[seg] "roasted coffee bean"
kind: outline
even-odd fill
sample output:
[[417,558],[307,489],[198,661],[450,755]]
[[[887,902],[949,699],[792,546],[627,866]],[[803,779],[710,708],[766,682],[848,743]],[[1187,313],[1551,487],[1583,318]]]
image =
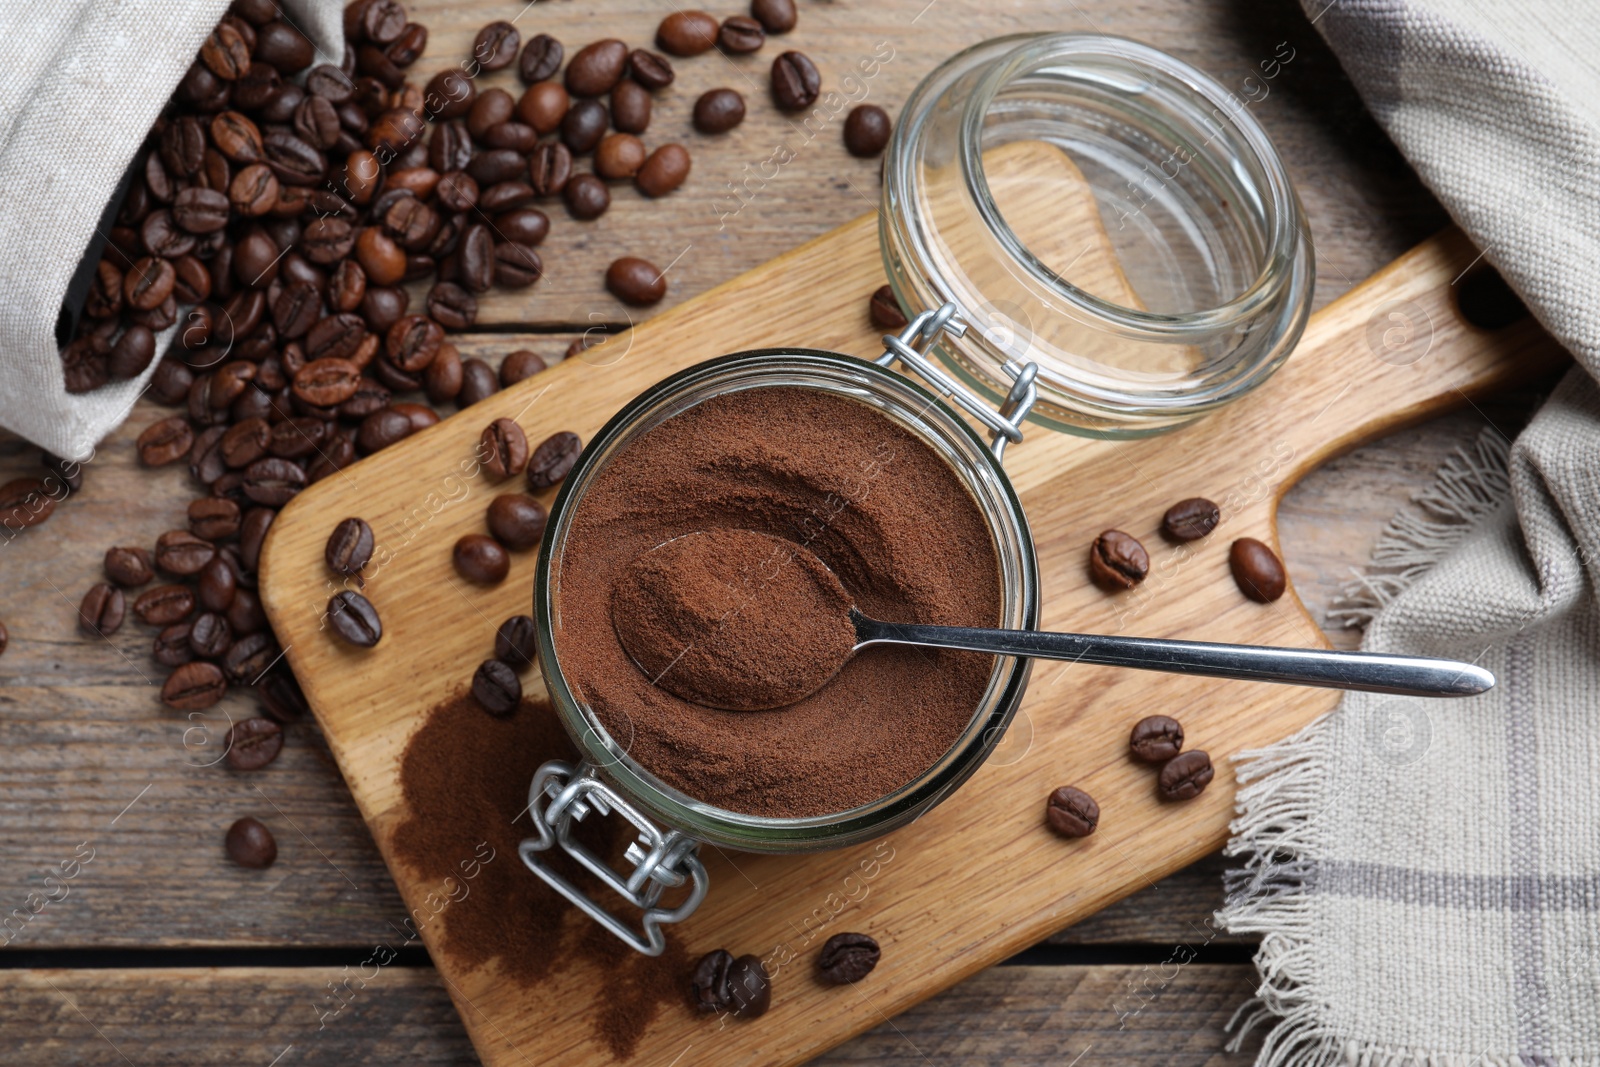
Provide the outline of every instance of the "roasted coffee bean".
[[881,949],[873,937],[859,933],[842,933],[831,936],[824,944],[817,959],[818,977],[827,984],[844,985],[857,983],[871,973],[881,959]]
[[375,646],[382,637],[382,627],[377,611],[365,597],[353,591],[347,590],[335,594],[329,601],[327,616],[330,626],[336,634],[346,641],[359,647],[368,648]]
[[200,48],[201,61],[219,78],[230,82],[242,77],[251,65],[250,47],[236,26],[224,20],[212,32]]
[[697,100],[693,110],[693,123],[697,131],[708,134],[720,134],[737,127],[745,118],[745,103],[742,95],[730,88],[719,88],[708,91]]
[[280,337],[286,340],[296,339],[305,335],[322,315],[321,294],[311,284],[296,283],[285,286],[272,305],[273,320]]
[[452,560],[456,570],[464,578],[473,583],[484,585],[498,584],[508,575],[510,559],[504,548],[491,537],[480,534],[467,534],[458,539],[453,548]]
[[719,27],[716,19],[706,12],[695,10],[679,10],[665,17],[659,25],[656,36],[656,43],[665,51],[674,56],[687,57],[704,53],[716,44]]
[[126,602],[124,592],[115,585],[101,582],[91,587],[80,603],[78,615],[79,627],[84,633],[95,636],[110,636],[121,626],[126,610]]
[[[436,74],[428,83],[424,91],[424,98],[438,104],[433,116],[439,119],[453,119],[463,117],[469,113],[478,93],[474,80],[458,69],[448,68]],[[376,148],[369,133],[369,146]],[[412,137],[408,136],[405,140],[408,144]]]
[[210,379],[207,400],[210,407],[218,411],[228,409],[253,381],[257,367],[254,363],[243,360],[236,360],[220,366]]
[[268,457],[256,461],[245,469],[242,487],[245,496],[255,503],[273,507],[282,507],[307,484],[305,470],[291,461],[276,457]]
[[459,283],[470,292],[477,293],[486,292],[493,284],[494,262],[494,251],[492,234],[487,226],[480,224],[469,225],[463,234],[459,251]]
[[430,167],[441,173],[463,170],[470,164],[473,154],[473,147],[470,132],[464,122],[454,121],[436,125],[429,142],[428,159]]
[[1197,497],[1183,500],[1169,508],[1163,517],[1162,532],[1168,539],[1178,542],[1193,541],[1205,536],[1215,529],[1220,520],[1220,510],[1216,504],[1205,498]]
[[190,647],[194,655],[202,659],[217,659],[227,652],[232,640],[231,631],[222,615],[212,611],[207,611],[196,617],[190,627],[189,638]]
[[258,698],[267,716],[281,723],[290,723],[300,721],[310,709],[298,683],[291,672],[286,669],[274,669],[269,671],[255,687]]
[[372,285],[365,292],[360,308],[360,315],[350,320],[358,326],[363,324],[379,334],[384,334],[405,315],[409,305],[409,294],[402,288]]
[[194,595],[187,587],[180,585],[161,585],[148,590],[136,598],[133,607],[134,612],[141,622],[150,625],[165,626],[178,622],[188,616],[196,605]]
[[275,513],[271,508],[257,507],[245,511],[241,521],[240,538],[241,559],[246,568],[253,571],[257,569],[261,547],[267,531],[275,518]]
[[389,360],[398,368],[409,373],[423,371],[436,355],[443,340],[443,329],[426,316],[404,316],[387,331],[385,352]]
[[656,92],[672,84],[675,74],[669,61],[658,54],[644,49],[636,49],[629,55],[629,68],[632,79],[648,90]]
[[455,346],[447,343],[442,345],[439,353],[424,373],[425,389],[430,400],[437,403],[453,400],[459,395],[463,382],[462,360]]
[[127,380],[138,376],[147,368],[155,353],[155,339],[153,331],[146,326],[134,324],[127,327],[112,347],[107,364],[112,377],[119,380]]
[[347,37],[366,40],[386,45],[398,39],[404,31],[407,21],[405,9],[397,0],[365,0],[347,5],[345,12],[345,32]]
[[525,669],[533,664],[536,654],[536,625],[534,619],[527,615],[516,615],[505,620],[497,630],[495,641],[495,658],[517,670]]
[[[286,74],[294,74],[310,66],[315,57],[315,50],[310,41],[291,24],[275,17],[275,11],[268,20],[258,26],[254,58],[264,61]],[[275,4],[266,2],[265,6],[270,12],[275,8]],[[238,9],[240,5],[236,3],[233,8]]]
[[691,159],[689,152],[681,144],[669,143],[659,147],[652,152],[636,175],[636,184],[640,191],[651,198],[663,196],[679,187],[686,179],[690,171]]
[[146,467],[157,467],[169,464],[186,456],[194,441],[193,432],[184,416],[175,415],[151,424],[140,433],[136,445],[140,461]]
[[219,452],[226,466],[231,469],[243,469],[267,454],[271,436],[271,427],[265,418],[255,417],[238,422],[227,430],[219,443]]
[[752,14],[769,34],[783,34],[793,30],[797,22],[797,12],[793,0],[752,0]]
[[891,287],[886,284],[874,291],[868,303],[869,318],[874,327],[897,333],[907,327],[908,321],[901,310]]
[[229,201],[224,193],[198,186],[185,189],[177,195],[172,212],[174,221],[185,231],[197,234],[214,232],[226,226],[229,218]]
[[83,484],[83,463],[62,458],[41,450],[40,462],[51,478],[46,479],[47,492],[55,492],[49,487],[56,483],[65,486],[71,493],[81,489]]
[[515,351],[507,355],[501,364],[499,376],[502,387],[509,387],[546,369],[547,365],[544,359],[538,353],[524,349]]
[[243,720],[234,724],[229,732],[226,762],[231,769],[242,771],[257,770],[270,764],[281,752],[283,745],[283,735],[281,726],[271,719],[259,717]]
[[1162,766],[1158,780],[1158,792],[1163,799],[1173,801],[1192,799],[1204,791],[1214,777],[1214,769],[1208,753],[1200,750],[1191,750],[1177,755]]
[[208,541],[198,537],[186,530],[173,530],[163,533],[157,540],[154,556],[156,566],[169,574],[188,577],[198,574],[216,554],[216,547]]
[[499,391],[498,378],[493,368],[481,359],[468,359],[461,362],[462,383],[455,398],[459,407],[467,407]]
[[506,241],[496,244],[494,250],[494,282],[502,288],[509,289],[525,288],[537,282],[543,273],[542,259],[532,248],[515,242]]
[[244,817],[232,824],[225,835],[225,850],[230,859],[238,866],[251,869],[263,869],[271,866],[277,857],[277,846],[273,836],[266,826],[253,817]]
[[619,40],[605,39],[586,46],[573,56],[566,68],[564,82],[567,89],[574,96],[597,97],[608,93],[622,76],[626,67],[628,52],[627,46]]
[[405,253],[388,234],[378,227],[369,227],[362,230],[355,244],[356,256],[371,283],[380,286],[389,286],[400,282],[405,275],[407,262]]
[[294,114],[293,125],[294,132],[301,140],[315,148],[325,150],[332,149],[340,143],[342,129],[336,105],[321,97],[308,95],[304,98]]
[[234,538],[238,535],[241,521],[241,513],[237,504],[232,501],[209,497],[201,497],[190,502],[187,511],[190,531],[196,536],[213,543]]
[[140,260],[132,266],[124,276],[124,298],[130,307],[141,310],[150,310],[159,307],[173,291],[176,279],[175,269],[168,260],[152,256]]
[[1079,838],[1089,836],[1095,832],[1100,814],[1097,802],[1088,794],[1072,786],[1062,786],[1052,792],[1047,801],[1046,820],[1051,829],[1060,836],[1068,838]]
[[591,220],[598,217],[608,209],[610,204],[610,192],[604,182],[594,174],[580,173],[572,176],[563,189],[563,200],[570,214],[579,220]]
[[[98,334],[78,337],[62,351],[61,358],[66,391],[72,394],[81,394],[100,388],[110,380],[109,359],[109,348],[104,337]],[[144,313],[135,313],[137,322]]]
[[221,663],[224,673],[231,681],[242,685],[255,683],[280,657],[280,651],[269,633],[253,632],[239,638],[224,654]]
[[526,469],[529,459],[529,446],[525,433],[516,422],[508,418],[500,418],[489,424],[482,433],[479,445],[479,456],[484,470],[492,479],[499,480],[521,473]]
[[205,125],[199,118],[192,116],[180,116],[168,122],[161,134],[159,147],[161,168],[157,169],[147,163],[146,178],[153,196],[162,203],[169,203],[176,191],[167,175],[169,171],[172,178],[191,178],[202,169],[207,134]]
[[284,128],[273,128],[263,138],[264,159],[282,184],[308,186],[321,182],[329,165],[325,155]]
[[719,48],[724,52],[732,54],[748,54],[759,50],[765,44],[765,32],[761,23],[754,18],[736,15],[724,19],[719,30],[717,42]]
[[220,669],[214,664],[202,661],[195,661],[176,668],[163,685],[161,693],[162,702],[172,708],[185,711],[200,710],[211,707],[219,701],[226,691],[227,683]]
[[[272,425],[269,436],[268,452],[272,455],[287,459],[300,459],[318,451],[331,432],[328,424],[318,419],[307,417],[291,417]],[[344,412],[343,404],[340,412]]]
[[193,625],[188,622],[179,622],[163,628],[153,642],[151,656],[158,664],[169,667],[178,667],[190,662],[195,658],[189,643],[189,636]]
[[368,523],[356,516],[341,521],[330,535],[325,547],[325,559],[328,567],[336,573],[348,576],[359,575],[370,560],[375,546],[374,535]]
[[648,128],[652,113],[652,99],[648,90],[634,80],[622,79],[611,91],[611,115],[613,127],[620,132],[635,134],[642,133]]
[[521,208],[497,216],[494,221],[494,229],[503,239],[531,247],[539,245],[547,236],[550,226],[549,219],[543,212],[533,208]]
[[150,394],[156,402],[171,406],[183,404],[193,383],[193,373],[177,359],[167,358],[160,362],[150,381]]
[[810,59],[801,52],[792,51],[784,53],[774,60],[771,70],[771,90],[774,101],[780,110],[791,112],[804,110],[815,104],[820,92],[820,74]]
[[538,34],[529,39],[520,56],[518,72],[523,83],[532,84],[549,79],[559,70],[564,56],[563,46],[557,39],[545,34]]
[[391,405],[394,410],[401,413],[409,419],[414,433],[438,424],[440,417],[432,408],[424,404],[414,402],[398,401]]
[[691,998],[700,1011],[754,1018],[764,1014],[770,1006],[770,980],[760,959],[752,954],[736,958],[726,951],[719,949],[707,954],[697,963],[691,978]]
[[[477,204],[480,193],[477,181],[464,171],[454,171],[443,174],[435,191],[439,204],[449,212],[465,212],[470,210]],[[441,225],[441,234],[446,229]]]
[[520,704],[522,693],[521,683],[513,667],[498,659],[489,659],[480,664],[472,677],[471,688],[474,697],[485,710],[498,717],[504,717],[515,711]]
[[504,494],[494,498],[487,510],[487,523],[493,537],[508,549],[523,550],[537,547],[547,524],[547,513],[543,505],[533,497],[522,494]]
[[1131,589],[1145,578],[1149,569],[1149,557],[1142,544],[1130,535],[1118,530],[1107,530],[1098,537],[1091,547],[1089,558],[1090,575],[1095,584],[1109,592]]
[[[240,238],[233,251],[233,267],[235,275],[239,282],[252,289],[266,289],[276,280],[281,262],[280,247],[265,230],[253,229]],[[242,335],[251,331],[236,327],[237,334]]]
[[55,497],[47,493],[44,482],[35,478],[20,478],[0,485],[0,529],[12,531],[33,526],[43,522],[52,514],[56,504]]
[[[440,282],[432,287],[427,295],[426,302],[428,317],[446,329],[455,330],[466,330],[476,321],[477,302],[473,295],[454,283]],[[437,359],[437,350],[433,358]]]
[[520,121],[532,127],[540,134],[549,134],[558,129],[570,106],[569,94],[562,84],[553,80],[536,83],[528,88],[517,103],[516,112]]
[[[538,197],[548,197],[559,195],[568,183],[572,172],[572,153],[563,142],[554,141],[541,143],[530,157],[528,168],[530,183]],[[463,241],[463,255],[465,252],[465,235]]]
[[496,87],[480,93],[473,105],[465,121],[468,132],[475,138],[481,140],[489,129],[512,119],[515,112],[515,100],[507,90]]
[[552,487],[564,479],[577,461],[582,451],[582,442],[576,433],[564,431],[552,435],[540,444],[534,451],[527,470],[527,481],[530,488],[536,492]]
[[231,606],[237,591],[238,580],[226,557],[218,556],[202,569],[197,587],[198,600],[201,606],[212,612],[225,613]]
[[104,570],[110,580],[125,588],[134,588],[148,583],[153,577],[152,562],[148,552],[143,547],[131,546],[108,548],[104,558]]
[[363,454],[370,455],[408,437],[415,429],[410,419],[404,414],[389,407],[375,412],[364,418],[357,432],[357,445]]
[[608,290],[625,303],[635,306],[649,306],[661,300],[665,295],[667,288],[665,277],[654,265],[645,260],[635,257],[623,257],[614,261],[608,268],[605,275],[605,283]]
[[852,109],[845,122],[843,136],[847,150],[855,157],[870,158],[879,155],[887,145],[892,131],[891,121],[886,111],[877,105],[863,104]]
[[520,33],[510,22],[496,21],[484,26],[478,33],[474,42],[472,55],[475,61],[486,71],[496,71],[506,67],[516,60],[521,43]]
[[336,217],[323,217],[313,221],[306,226],[301,239],[301,247],[306,258],[319,265],[328,266],[350,255],[355,246],[357,235],[356,231],[347,220]]
[[315,359],[308,363],[294,376],[291,388],[295,396],[307,403],[319,407],[330,407],[341,403],[354,394],[361,380],[360,368],[346,359]]
[[1175,757],[1182,749],[1184,734],[1181,724],[1174,719],[1164,715],[1151,715],[1140,720],[1132,729],[1129,741],[1130,751],[1135,758],[1148,763],[1163,763]]
[[119,266],[104,258],[97,266],[95,278],[85,299],[84,314],[97,318],[111,318],[121,311],[123,300],[123,275]]
[[1271,548],[1259,540],[1248,538],[1241,538],[1233,542],[1229,554],[1230,570],[1241,592],[1250,599],[1262,603],[1270,603],[1280,598],[1286,590],[1287,578],[1283,565]]

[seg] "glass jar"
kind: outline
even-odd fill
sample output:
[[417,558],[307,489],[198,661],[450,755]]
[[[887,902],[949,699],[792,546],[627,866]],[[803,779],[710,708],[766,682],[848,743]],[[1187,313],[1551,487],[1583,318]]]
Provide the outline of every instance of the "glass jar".
[[[984,42],[949,59],[929,75],[906,102],[888,150],[880,241],[890,281],[903,308],[935,307],[953,301],[974,330],[939,345],[939,355],[971,384],[992,395],[1004,391],[1006,364],[1037,362],[1040,399],[1032,418],[1061,430],[1101,437],[1137,437],[1181,426],[1257,387],[1281,365],[1305,328],[1314,278],[1313,252],[1300,205],[1276,151],[1241,99],[1200,71],[1143,43],[1087,33],[1008,36]],[[1031,170],[1005,165],[1023,147],[1035,153]],[[1049,153],[1049,182],[1039,181],[1039,152]]]

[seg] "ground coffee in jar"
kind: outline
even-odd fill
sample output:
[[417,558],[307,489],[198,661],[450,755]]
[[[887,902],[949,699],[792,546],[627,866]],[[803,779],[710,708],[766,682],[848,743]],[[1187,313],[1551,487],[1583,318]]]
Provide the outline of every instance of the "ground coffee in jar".
[[730,810],[771,817],[832,815],[878,799],[911,782],[946,753],[969,723],[988,686],[995,659],[982,654],[885,645],[862,650],[823,689],[785,708],[764,711],[721,711],[682,700],[657,687],[634,665],[615,633],[611,609],[616,583],[639,554],[683,534],[717,528],[754,530],[804,546],[832,569],[861,610],[876,618],[948,625],[998,626],[1001,601],[999,560],[984,516],[956,473],[932,448],[876,409],[845,396],[789,386],[769,386],[715,396],[639,435],[610,458],[577,502],[563,552],[558,645],[561,669],[574,693],[643,768],[692,797]]

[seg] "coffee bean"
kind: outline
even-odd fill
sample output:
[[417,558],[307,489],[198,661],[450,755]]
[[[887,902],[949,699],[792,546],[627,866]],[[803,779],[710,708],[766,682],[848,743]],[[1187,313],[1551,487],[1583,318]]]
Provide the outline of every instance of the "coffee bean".
[[203,497],[190,501],[187,511],[190,532],[197,537],[213,543],[234,538],[240,532],[241,510],[234,501],[219,498]]
[[364,418],[357,432],[357,444],[362,453],[368,455],[375,453],[409,436],[415,429],[409,418],[403,413],[390,407],[376,411]]
[[294,376],[291,387],[294,395],[306,403],[318,407],[331,407],[349,399],[355,392],[362,379],[360,368],[345,359],[326,358],[311,360]]
[[[463,117],[469,113],[478,93],[476,83],[459,69],[448,68],[435,75],[427,84],[424,90],[424,99],[437,105],[432,116],[438,119],[454,119]],[[375,149],[378,147],[369,131],[368,146]],[[414,135],[406,137],[403,144],[395,147],[402,148],[413,139]],[[415,114],[408,114],[407,118],[414,118]]]
[[675,76],[672,66],[666,58],[656,53],[643,49],[636,49],[629,55],[629,68],[632,79],[648,90],[656,92],[672,84]]
[[[146,311],[158,308],[172,294],[176,279],[175,269],[167,259],[151,256],[140,260],[133,265],[124,276],[124,298],[130,307]],[[180,255],[184,252],[173,252],[172,255]]]
[[80,603],[78,617],[80,630],[87,634],[97,636],[110,636],[119,628],[125,616],[126,602],[124,594],[120,588],[109,583],[97,583],[89,589]]
[[[512,241],[503,241],[494,246],[494,282],[504,289],[524,288],[537,282],[544,272],[541,257],[531,247]],[[609,192],[605,198],[609,204]],[[568,192],[573,188],[569,183]]]
[[328,621],[333,631],[346,641],[359,647],[368,648],[375,646],[382,637],[381,621],[375,608],[363,595],[347,590],[336,594],[330,599],[327,612]]
[[886,284],[874,291],[869,301],[868,309],[870,322],[877,328],[898,333],[908,325],[908,321],[901,309],[891,287]]
[[1091,547],[1089,558],[1090,575],[1095,584],[1109,592],[1131,589],[1146,577],[1149,567],[1149,556],[1140,541],[1121,531],[1108,529],[1098,537]]
[[551,78],[560,68],[564,55],[563,45],[556,39],[546,34],[538,34],[531,38],[524,47],[519,62],[519,76],[524,83],[531,84]]
[[203,62],[217,77],[226,81],[233,81],[243,76],[251,64],[250,47],[236,26],[225,21],[217,26],[201,46],[200,55]]
[[635,257],[623,257],[613,262],[606,271],[605,283],[608,290],[625,303],[635,306],[648,306],[660,301],[666,295],[667,285],[664,276],[654,265],[645,260]]
[[186,618],[192,611],[195,605],[194,595],[187,587],[180,585],[163,585],[147,590],[134,601],[133,610],[139,620],[148,625],[167,626]]
[[609,121],[609,115],[604,104],[592,99],[581,99],[573,102],[562,121],[561,128],[561,141],[572,153],[581,155],[593,151],[605,134]]
[[877,965],[881,956],[881,949],[873,937],[859,933],[841,933],[832,936],[824,943],[817,960],[818,977],[825,983],[835,985],[853,984],[865,978]]
[[1162,715],[1150,715],[1135,724],[1130,735],[1129,746],[1133,756],[1142,761],[1152,763],[1164,763],[1177,755],[1182,748],[1184,737],[1182,726],[1173,718]]
[[349,518],[335,526],[323,551],[323,558],[328,562],[328,569],[336,574],[357,575],[371,561],[374,544],[371,527],[363,519]]
[[147,551],[141,547],[114,547],[107,550],[104,560],[104,569],[108,579],[125,588],[134,588],[148,583],[153,577],[152,561]]
[[521,43],[520,33],[510,22],[497,21],[485,25],[478,33],[474,42],[472,56],[485,71],[496,71],[506,67],[516,60]]
[[544,359],[534,351],[524,349],[512,352],[506,356],[500,367],[500,382],[503,387],[509,387],[546,369],[547,365]]
[[463,383],[463,363],[455,346],[447,343],[441,346],[440,352],[424,373],[425,389],[430,400],[438,404],[459,397]]
[[242,489],[245,496],[255,503],[277,508],[286,504],[307,484],[306,473],[297,463],[276,457],[268,457],[252,463],[243,473]]
[[[559,195],[564,189],[572,175],[572,154],[565,144],[558,141],[541,143],[530,157],[528,167],[530,184],[538,197],[549,197]],[[465,248],[463,248],[463,269],[466,269]]]
[[233,725],[228,734],[227,765],[232,769],[242,771],[258,770],[270,764],[281,752],[283,745],[283,734],[281,726],[271,719],[259,717],[239,721]]
[[663,196],[679,187],[686,179],[691,169],[691,158],[689,152],[681,144],[669,143],[659,147],[652,152],[636,175],[636,184],[640,191],[652,198]]
[[54,496],[47,493],[45,483],[35,478],[19,478],[0,486],[0,529],[12,531],[37,525],[48,519],[53,512],[57,502]]
[[567,66],[564,79],[567,90],[576,96],[597,97],[609,92],[623,75],[628,57],[628,47],[620,40],[606,39],[588,45],[573,56]]
[[542,536],[547,520],[547,512],[535,498],[522,494],[504,494],[494,498],[487,510],[487,523],[491,534],[504,546],[513,550],[526,550],[537,546]]
[[652,99],[649,91],[637,82],[629,79],[622,79],[613,89],[611,95],[611,110],[612,124],[619,132],[635,134],[643,133],[649,127],[652,111]]
[[610,192],[604,182],[594,174],[580,173],[572,176],[563,188],[563,198],[569,212],[575,218],[582,220],[591,220],[598,217],[608,209],[610,204]]
[[427,316],[448,330],[467,330],[476,321],[477,301],[472,295],[459,286],[449,282],[440,282],[431,288],[426,299]]
[[184,576],[196,575],[216,554],[215,546],[185,530],[174,530],[163,533],[157,540],[154,557],[157,567],[173,575]]
[[504,548],[491,537],[480,534],[467,534],[458,539],[453,548],[452,559],[456,570],[464,578],[473,583],[484,585],[494,585],[504,580],[509,570],[509,557]]
[[793,51],[784,53],[774,60],[771,70],[771,89],[774,101],[780,110],[791,112],[803,110],[812,106],[818,98],[820,91],[820,74],[810,59],[802,53]]
[[552,487],[564,479],[577,461],[582,451],[582,442],[576,433],[564,431],[550,436],[535,449],[531,457],[527,471],[527,481],[530,488],[536,492]]
[[[485,292],[492,286],[494,264],[492,235],[487,226],[480,224],[474,224],[467,227],[462,236],[459,252],[459,282],[466,289],[475,293]],[[539,158],[536,154],[535,165]]]
[[443,342],[443,329],[426,316],[410,315],[402,318],[389,329],[386,336],[385,352],[391,363],[398,368],[409,373],[416,373],[424,370],[436,355]]
[[1158,792],[1163,799],[1171,801],[1192,799],[1204,791],[1214,777],[1214,769],[1208,754],[1200,750],[1192,750],[1182,753],[1162,765],[1158,780]]
[[1197,497],[1183,500],[1170,507],[1163,516],[1162,532],[1170,541],[1185,542],[1196,540],[1212,532],[1220,521],[1220,510],[1216,504],[1205,498]]
[[516,615],[505,620],[498,628],[495,641],[495,658],[517,670],[525,669],[533,664],[536,654],[536,624],[532,617],[527,615]]
[[752,0],[752,14],[762,25],[768,34],[782,34],[793,30],[797,22],[797,13],[793,0]]
[[255,683],[279,658],[280,650],[270,634],[263,632],[253,632],[239,638],[225,653],[221,662],[225,675],[232,681],[242,685]]
[[656,36],[657,45],[671,55],[686,57],[702,54],[715,46],[719,28],[716,19],[706,12],[695,10],[679,10],[665,17],[659,25]]
[[179,667],[194,660],[194,654],[189,642],[189,636],[193,625],[186,621],[173,624],[162,629],[154,640],[152,650],[152,658],[159,664],[170,667]]
[[[226,430],[218,445],[219,452],[226,466],[231,469],[245,468],[267,453],[271,437],[271,425],[263,418],[247,418]],[[220,378],[213,380],[213,391],[215,394],[215,385]]]
[[1047,800],[1046,819],[1051,829],[1062,837],[1079,838],[1093,834],[1098,824],[1099,810],[1097,802],[1085,792],[1070,786],[1062,786],[1052,792]]
[[693,124],[698,131],[708,134],[724,133],[738,126],[745,118],[745,101],[739,93],[729,88],[719,88],[708,91],[697,100],[693,110]]
[[199,234],[212,232],[222,229],[228,222],[230,206],[227,196],[221,192],[199,187],[191,187],[178,194],[173,209],[173,220],[187,232]]
[[474,697],[485,710],[498,717],[509,715],[519,707],[522,694],[521,682],[513,668],[499,659],[490,659],[484,661],[476,670],[472,679],[471,688]]
[[240,538],[241,559],[245,566],[252,571],[256,569],[259,561],[259,555],[266,533],[275,518],[275,513],[272,509],[257,507],[245,512],[241,521]]
[[197,587],[197,594],[200,605],[213,612],[224,613],[230,608],[237,592],[237,579],[234,571],[227,559],[219,555],[201,570]]
[[701,1012],[727,1013],[742,1017],[753,1018],[764,1014],[770,1006],[771,993],[769,976],[759,958],[751,954],[735,958],[727,951],[719,949],[707,954],[696,965],[691,980],[691,998]]
[[255,687],[258,698],[268,716],[281,723],[299,722],[310,710],[298,683],[291,672],[280,668],[269,671]]
[[1287,581],[1283,565],[1271,548],[1262,542],[1251,538],[1241,538],[1233,542],[1229,555],[1230,568],[1236,583],[1245,596],[1257,602],[1268,603],[1278,600],[1285,592]]
[[239,866],[252,869],[263,869],[271,866],[277,857],[277,846],[273,836],[266,826],[253,817],[244,817],[232,824],[225,835],[225,850],[230,859]]
[[[258,27],[254,58],[270,64],[284,74],[294,74],[310,66],[315,57],[315,49],[309,40],[289,23],[275,17],[275,4],[267,3],[271,19]],[[233,8],[238,9],[240,5],[235,4]]]
[[196,617],[190,626],[188,638],[191,650],[195,656],[204,659],[217,659],[227,652],[232,641],[232,632],[221,613],[207,611]]
[[220,669],[214,664],[202,661],[195,661],[176,668],[163,685],[161,693],[162,702],[172,708],[185,711],[200,710],[211,707],[218,702],[226,691],[227,683]]
[[488,425],[482,433],[479,446],[479,455],[485,472],[494,480],[501,480],[526,470],[529,458],[529,446],[525,433],[516,422],[508,418],[500,418]]
[[463,360],[461,366],[462,382],[456,398],[458,406],[464,408],[499,391],[498,378],[493,368],[483,360],[473,359]]
[[748,54],[759,50],[765,44],[765,32],[761,23],[754,18],[736,15],[724,19],[719,30],[717,43],[722,51],[732,54]]
[[862,104],[852,109],[847,118],[843,132],[844,142],[849,152],[856,157],[869,158],[879,155],[887,145],[892,131],[891,119],[883,108],[870,104]]
[[551,133],[559,128],[570,107],[570,96],[561,83],[552,80],[536,83],[528,88],[517,103],[516,112],[519,119],[542,135]]

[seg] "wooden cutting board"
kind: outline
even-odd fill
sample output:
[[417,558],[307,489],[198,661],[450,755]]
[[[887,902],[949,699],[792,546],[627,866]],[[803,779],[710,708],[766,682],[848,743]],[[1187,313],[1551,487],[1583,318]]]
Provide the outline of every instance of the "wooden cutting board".
[[[797,961],[779,971],[769,1015],[725,1027],[674,1002],[653,1019],[628,1062],[723,1064],[788,1064],[802,1061],[1216,849],[1225,839],[1235,786],[1227,756],[1279,740],[1337,704],[1333,692],[1040,662],[1021,712],[994,756],[952,799],[880,843],[803,857],[729,856],[707,849],[712,891],[697,915],[666,932],[692,957],[718,946],[765,956],[787,944]],[[502,618],[530,608],[533,554],[518,555],[507,581],[490,591],[468,589],[452,572],[449,548],[461,534],[484,530],[483,508],[501,487],[457,475],[489,420],[514,416],[535,442],[560,429],[591,437],[621,405],[654,382],[700,360],[737,350],[791,344],[873,357],[882,349],[864,311],[867,295],[883,281],[875,216],[866,216],[643,324],[586,360],[568,360],[304,491],[278,517],[262,556],[262,599],[331,748],[410,908],[434,891],[394,857],[391,830],[405,814],[398,778],[399,756],[427,710],[463,688]],[[1133,442],[1094,441],[1031,427],[1005,463],[1030,516],[1040,558],[1044,628],[1301,646],[1324,645],[1320,632],[1293,593],[1271,606],[1248,602],[1233,585],[1226,562],[1229,542],[1246,535],[1277,545],[1274,510],[1286,488],[1321,461],[1360,442],[1557,365],[1560,350],[1528,320],[1491,334],[1465,323],[1454,306],[1451,284],[1479,255],[1460,234],[1448,231],[1418,247],[1317,314],[1288,364],[1253,395],[1181,432]],[[467,970],[442,951],[432,923],[422,932],[485,1064],[616,1062],[593,1022],[612,976],[599,962],[581,958],[530,990],[489,969]],[[330,588],[322,548],[336,522],[355,513],[372,523],[385,564],[369,586],[386,628],[377,649],[354,651],[318,628]],[[1129,726],[1156,711],[1181,717],[1191,746],[1211,752],[1218,776],[1206,794],[1184,805],[1160,804],[1151,771],[1126,757]],[[1107,526],[1141,537],[1153,556],[1150,578],[1131,594],[1108,596],[1088,583],[1086,547]],[[811,978],[814,954],[828,934],[868,931],[884,946],[880,967],[856,988],[827,989]],[[1044,236],[1063,225],[1053,148],[1011,158],[1041,193],[1007,207],[1013,226]],[[1098,797],[1103,817],[1095,836],[1071,843],[1050,835],[1041,818],[1048,791],[1070,782]],[[1193,494],[1220,502],[1224,524],[1204,541],[1175,549],[1157,534],[1165,507]]]

